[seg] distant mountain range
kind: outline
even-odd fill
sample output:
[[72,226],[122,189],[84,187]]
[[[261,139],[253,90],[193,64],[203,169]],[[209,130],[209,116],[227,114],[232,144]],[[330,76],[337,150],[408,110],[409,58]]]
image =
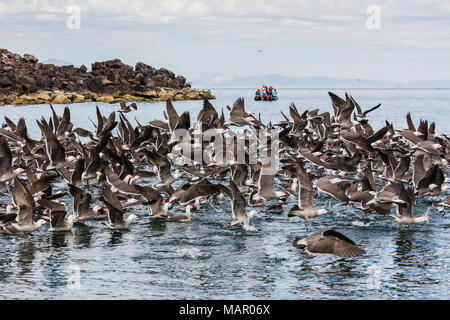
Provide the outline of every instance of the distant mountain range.
[[62,60],[50,58],[44,61],[40,61],[41,63],[48,64],[52,64],[56,66],[63,66],[74,65],[73,63]]
[[[260,87],[265,84],[270,85],[276,88],[293,88],[297,87],[304,88],[450,88],[450,80],[422,81],[411,81],[407,82],[361,79],[346,79],[323,76],[295,77],[286,76],[278,74],[271,74],[255,76],[235,76],[216,73],[200,73],[194,74],[187,77],[195,88],[255,88]],[[62,60],[51,58],[41,62],[58,66],[74,65],[72,63]]]
[[253,88],[260,87],[264,84],[271,85],[277,88],[301,87],[322,88],[450,88],[450,80],[430,81],[414,81],[408,82],[386,81],[381,81],[365,79],[342,79],[323,76],[301,77],[291,77],[278,74],[270,74],[259,76],[247,76],[243,77],[237,76],[232,76],[214,73],[202,73],[193,75],[188,78],[194,87],[207,88],[237,88],[248,87]]

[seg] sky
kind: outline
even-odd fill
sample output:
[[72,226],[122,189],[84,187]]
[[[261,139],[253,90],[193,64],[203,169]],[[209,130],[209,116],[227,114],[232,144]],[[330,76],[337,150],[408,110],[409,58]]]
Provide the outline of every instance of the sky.
[[324,0],[220,0],[145,0],[128,1],[122,0],[72,0],[68,1],[40,0],[0,0],[0,47],[20,54],[31,53],[42,61],[50,58],[68,61],[76,65],[84,64],[89,67],[92,62],[118,58],[131,65],[140,61],[159,68],[164,67],[189,78],[204,74],[231,76],[259,75],[273,73],[289,76],[326,76],[334,78],[406,81],[450,80],[450,1],[419,0],[405,1],[397,0],[381,1],[348,0],[344,1]]

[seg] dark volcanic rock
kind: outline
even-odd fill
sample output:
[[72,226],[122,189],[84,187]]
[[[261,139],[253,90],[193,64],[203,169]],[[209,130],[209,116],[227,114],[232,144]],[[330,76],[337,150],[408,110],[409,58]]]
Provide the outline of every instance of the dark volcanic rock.
[[72,101],[75,93],[77,102],[86,101],[108,101],[114,98],[149,100],[161,100],[169,98],[184,99],[191,99],[214,98],[209,91],[190,90],[190,85],[182,75],[177,76],[171,71],[164,68],[158,69],[140,62],[136,64],[135,68],[123,63],[119,59],[115,59],[102,62],[96,62],[92,64],[92,71],[88,72],[87,68],[83,65],[79,68],[72,66],[58,66],[40,63],[37,58],[27,53],[23,57],[18,54],[14,54],[5,49],[0,49],[0,104],[9,103],[17,104],[26,103],[33,103],[33,93],[39,96],[35,103],[41,103],[46,100],[67,95],[67,99],[61,101]]
[[0,87],[4,88],[9,87],[13,85],[13,83],[9,78],[5,76],[1,76],[0,79]]

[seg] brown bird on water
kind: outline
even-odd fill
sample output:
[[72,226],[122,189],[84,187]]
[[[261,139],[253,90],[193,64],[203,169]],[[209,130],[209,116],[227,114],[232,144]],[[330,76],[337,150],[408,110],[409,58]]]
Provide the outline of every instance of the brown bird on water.
[[351,240],[342,234],[332,229],[325,229],[305,238],[295,238],[293,242],[293,247],[306,249],[307,252],[314,253],[327,254],[331,254],[342,257],[353,257],[360,256],[366,252],[360,248]]

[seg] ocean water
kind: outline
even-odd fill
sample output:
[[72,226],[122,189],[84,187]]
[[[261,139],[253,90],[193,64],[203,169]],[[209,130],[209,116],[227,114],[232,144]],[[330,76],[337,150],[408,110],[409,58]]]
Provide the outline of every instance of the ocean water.
[[[440,198],[423,198],[415,208],[415,216],[427,214],[430,223],[405,227],[404,231],[388,218],[374,214],[365,214],[320,193],[316,199],[317,206],[327,208],[334,213],[316,218],[308,231],[300,218],[287,218],[287,212],[297,201],[297,197],[291,196],[283,214],[262,213],[252,220],[248,229],[230,227],[231,217],[230,201],[226,198],[215,208],[204,206],[192,213],[192,221],[188,223],[150,221],[147,209],[140,205],[131,211],[142,216],[126,231],[111,231],[97,221],[89,221],[66,233],[50,233],[47,226],[28,236],[18,237],[0,233],[0,298],[7,299],[448,299],[450,295],[449,276],[449,233],[450,213],[444,216],[430,205]],[[387,119],[396,129],[406,128],[405,114],[409,111],[416,125],[421,118],[436,122],[437,133],[450,133],[450,90],[349,89],[348,91],[364,109],[382,102],[382,107],[370,114],[370,124],[379,129]],[[282,120],[281,111],[288,115],[288,107],[293,101],[299,110],[320,108],[332,112],[328,89],[280,89],[278,102],[254,102],[253,97],[254,89],[245,89],[212,89],[217,99],[211,101],[218,111],[230,105],[239,97],[245,97],[247,110],[261,115],[261,120],[265,122]],[[350,238],[367,252],[364,256],[356,258],[341,258],[329,255],[311,255],[292,247],[292,240],[298,236],[306,236],[329,226]],[[48,105],[0,107],[0,118],[7,116],[14,121],[25,116],[30,135],[37,138],[41,134],[34,119],[51,115]],[[117,109],[117,105],[98,103],[70,104],[72,122],[77,126],[94,130],[89,118],[95,121],[95,104],[105,114]],[[137,103],[139,110],[126,115],[134,125],[134,116],[142,123],[163,118],[164,102]],[[173,103],[178,112],[189,110],[193,120],[201,108],[202,101],[181,101]],[[56,112],[61,115],[65,105],[54,105]],[[10,202],[8,195],[0,194],[0,202]],[[184,209],[176,205],[170,212],[179,213]],[[343,97],[345,89],[330,90]],[[66,187],[64,183],[57,183],[55,190]],[[93,187],[92,192],[96,201],[98,191]],[[69,196],[62,199],[71,205],[72,201]],[[142,182],[152,184],[155,180],[149,179]]]

